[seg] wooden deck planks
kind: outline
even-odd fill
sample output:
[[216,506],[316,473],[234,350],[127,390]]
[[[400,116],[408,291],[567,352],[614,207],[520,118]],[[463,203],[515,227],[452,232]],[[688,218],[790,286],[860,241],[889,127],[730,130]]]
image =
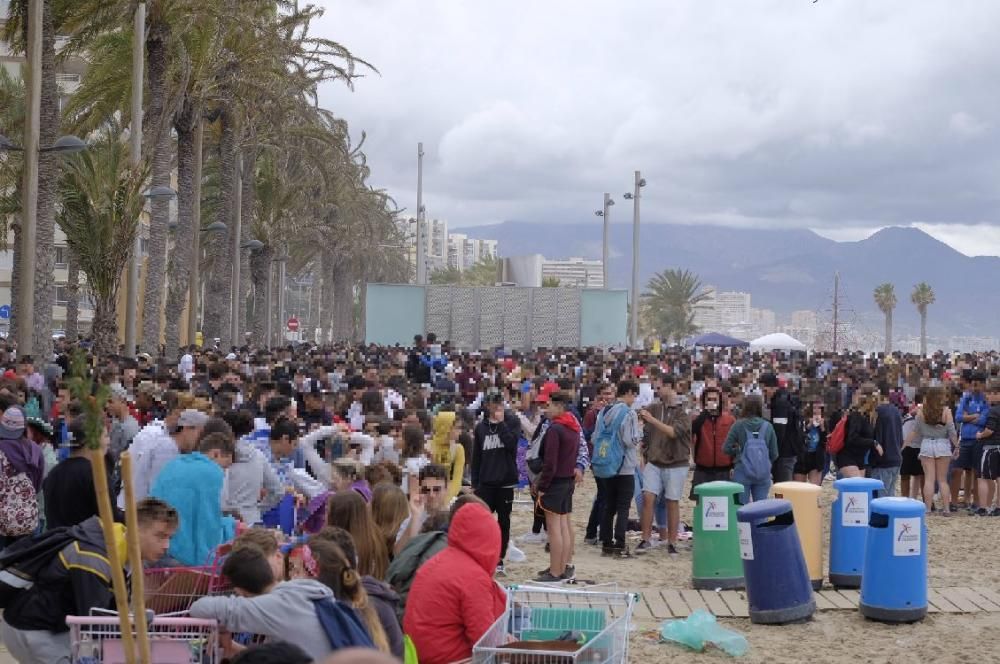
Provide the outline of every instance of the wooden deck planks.
[[[745,591],[726,590],[718,592],[707,590],[650,588],[639,591],[640,597],[636,605],[635,614],[637,618],[647,620],[661,620],[673,618],[687,618],[695,609],[706,609],[718,617],[744,618],[749,616],[749,609]],[[948,587],[928,589],[928,612],[933,613],[959,614],[985,612],[1000,612],[1000,592],[988,589],[961,587]],[[818,611],[843,610],[856,610],[860,599],[860,591],[848,589],[837,591],[828,589],[816,592],[814,596]],[[579,599],[574,598],[573,603],[578,605]],[[543,599],[536,596],[531,599]]]

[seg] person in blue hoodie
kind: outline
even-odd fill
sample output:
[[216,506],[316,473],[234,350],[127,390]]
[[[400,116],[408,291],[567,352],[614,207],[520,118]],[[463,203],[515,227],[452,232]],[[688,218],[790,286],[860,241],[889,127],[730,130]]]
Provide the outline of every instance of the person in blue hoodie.
[[970,378],[970,390],[964,393],[959,402],[954,421],[960,425],[960,440],[958,457],[951,463],[951,505],[961,507],[959,500],[959,493],[964,487],[965,506],[973,513],[981,506],[989,509],[989,505],[983,505],[976,494],[976,472],[982,448],[978,435],[985,427],[990,406],[984,391],[986,376],[976,371]]
[[181,455],[169,462],[158,475],[152,488],[151,495],[173,505],[180,516],[180,524],[171,541],[166,564],[176,563],[183,566],[201,566],[211,564],[218,546],[231,539],[235,533],[235,520],[222,514],[222,495],[225,469],[233,462],[235,443],[232,436],[224,433],[209,433],[198,442],[197,451]]

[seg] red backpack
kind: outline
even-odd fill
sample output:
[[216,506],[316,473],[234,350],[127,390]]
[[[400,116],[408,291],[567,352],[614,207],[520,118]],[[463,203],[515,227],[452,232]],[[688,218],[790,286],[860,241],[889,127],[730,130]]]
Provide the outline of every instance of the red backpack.
[[841,417],[828,438],[826,447],[829,454],[834,455],[839,453],[843,450],[846,436],[846,426],[848,418],[847,414]]

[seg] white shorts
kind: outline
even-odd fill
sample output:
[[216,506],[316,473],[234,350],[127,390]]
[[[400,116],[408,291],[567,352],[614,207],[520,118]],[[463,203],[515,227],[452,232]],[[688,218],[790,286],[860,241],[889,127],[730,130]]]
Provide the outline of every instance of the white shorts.
[[950,441],[946,439],[936,439],[926,438],[921,442],[919,456],[926,458],[936,458],[951,457],[953,452]]
[[643,491],[657,495],[663,495],[666,500],[679,501],[683,494],[684,485],[689,470],[687,466],[671,468],[662,468],[650,463],[646,463],[642,472]]

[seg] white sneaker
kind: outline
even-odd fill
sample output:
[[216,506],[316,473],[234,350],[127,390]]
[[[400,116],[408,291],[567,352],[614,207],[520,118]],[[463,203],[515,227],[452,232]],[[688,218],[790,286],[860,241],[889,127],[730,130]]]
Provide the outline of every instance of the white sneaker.
[[526,544],[543,544],[548,542],[547,534],[544,531],[539,533],[528,533],[517,538],[515,541]]
[[509,542],[507,552],[507,560],[512,563],[520,563],[525,561],[527,557],[525,553],[514,545],[515,544]]

